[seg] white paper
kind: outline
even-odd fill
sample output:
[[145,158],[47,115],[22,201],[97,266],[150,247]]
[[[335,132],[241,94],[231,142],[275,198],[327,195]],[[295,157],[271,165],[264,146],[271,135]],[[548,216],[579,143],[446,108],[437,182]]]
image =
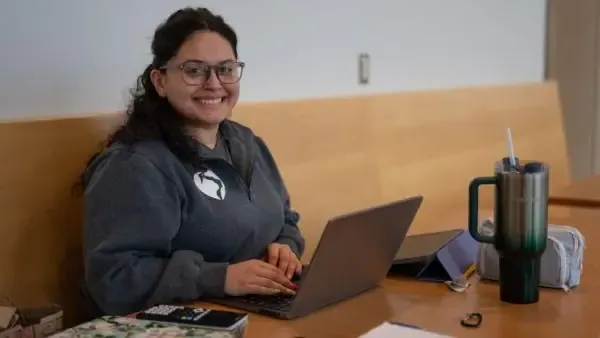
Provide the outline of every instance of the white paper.
[[413,338],[451,338],[451,336],[442,335],[422,330],[391,324],[385,321],[384,323],[364,334],[359,337],[362,338],[390,338],[394,337]]

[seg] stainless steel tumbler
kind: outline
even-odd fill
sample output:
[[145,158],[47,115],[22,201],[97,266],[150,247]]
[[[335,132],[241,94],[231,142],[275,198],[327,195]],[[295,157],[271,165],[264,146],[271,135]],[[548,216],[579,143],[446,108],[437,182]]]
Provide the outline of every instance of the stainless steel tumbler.
[[[536,303],[539,299],[539,285],[540,279],[541,257],[546,249],[548,228],[548,213],[549,167],[545,163],[533,162],[511,166],[506,159],[496,164],[495,176],[474,178],[469,186],[469,230],[473,238],[480,242],[493,244],[499,255],[500,261],[500,297],[502,301],[519,304]],[[495,206],[494,215],[496,228],[494,236],[484,236],[478,232],[478,219],[479,189],[480,185],[495,185]]]

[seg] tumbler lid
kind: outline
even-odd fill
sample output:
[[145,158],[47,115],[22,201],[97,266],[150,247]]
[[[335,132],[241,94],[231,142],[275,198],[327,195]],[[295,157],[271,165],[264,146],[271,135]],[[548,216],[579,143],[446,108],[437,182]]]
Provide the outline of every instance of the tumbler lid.
[[514,167],[511,163],[511,159],[508,157],[504,157],[502,160],[502,165],[503,171],[508,172],[522,172],[522,169],[520,163],[518,156],[514,158],[515,163]]
[[[509,157],[504,157],[502,160],[502,162],[504,166],[508,166],[511,165],[511,161]],[[517,157],[515,157],[515,163],[516,167],[519,167],[519,158]]]
[[537,173],[542,172],[545,170],[544,165],[542,162],[530,162],[524,165],[524,172],[527,173]]

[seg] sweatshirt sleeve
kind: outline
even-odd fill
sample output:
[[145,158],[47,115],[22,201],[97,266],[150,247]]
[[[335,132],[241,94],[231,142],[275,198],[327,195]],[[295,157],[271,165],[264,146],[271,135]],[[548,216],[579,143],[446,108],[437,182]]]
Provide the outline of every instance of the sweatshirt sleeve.
[[105,314],[124,315],[160,303],[196,300],[203,295],[214,296],[223,296],[227,264],[206,262],[201,254],[193,251],[180,250],[172,252],[171,242],[178,232],[181,218],[180,194],[176,185],[143,155],[122,148],[99,165],[86,188],[84,216],[84,246],[85,278],[88,289],[95,302]]
[[280,233],[276,240],[277,243],[285,244],[289,245],[292,250],[299,259],[303,255],[305,247],[305,240],[298,226],[300,218],[299,213],[292,208],[290,197],[284,182],[277,165],[272,155],[265,142],[259,137],[257,137],[257,143],[260,150],[264,157],[265,157],[273,175],[275,182],[280,188],[283,203],[284,213],[284,224]]
[[285,202],[284,208],[285,218],[285,222],[281,232],[276,240],[276,242],[289,245],[292,250],[298,258],[302,257],[304,251],[305,245],[305,240],[298,227],[299,218],[299,214],[291,208],[290,203],[290,199],[286,190],[285,195]]

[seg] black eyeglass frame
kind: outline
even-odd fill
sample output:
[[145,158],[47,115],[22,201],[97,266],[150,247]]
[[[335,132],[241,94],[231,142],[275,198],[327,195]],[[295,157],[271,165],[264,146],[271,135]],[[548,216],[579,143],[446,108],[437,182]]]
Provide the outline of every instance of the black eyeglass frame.
[[[188,60],[186,61],[179,63],[181,64],[170,66],[168,64],[157,69],[161,71],[165,71],[170,68],[177,69],[180,73],[183,82],[189,85],[201,85],[198,83],[190,83],[186,81],[186,77],[184,73],[183,68],[190,63],[201,64],[207,68],[207,73],[203,82],[207,81],[213,74],[215,75],[221,84],[233,84],[237,83],[241,80],[246,63],[238,60],[234,61],[230,60],[211,65],[202,61],[196,60]],[[228,62],[233,62],[239,69],[239,75],[235,81],[231,82],[223,81],[217,71],[217,68]]]

